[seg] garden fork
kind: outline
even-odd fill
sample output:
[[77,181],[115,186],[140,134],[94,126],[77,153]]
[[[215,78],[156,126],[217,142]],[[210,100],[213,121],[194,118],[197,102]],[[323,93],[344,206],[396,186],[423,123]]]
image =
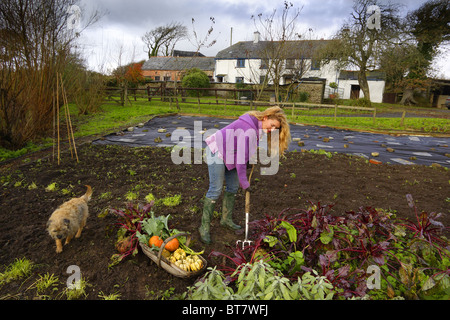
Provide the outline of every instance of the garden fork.
[[[251,245],[252,241],[248,239],[248,228],[249,222],[250,202],[250,193],[247,188],[245,195],[245,239],[243,240],[237,240],[236,242],[236,246],[237,246],[242,243],[242,249],[244,249],[246,245]],[[254,169],[254,165],[252,165],[252,169],[249,178],[249,183]]]

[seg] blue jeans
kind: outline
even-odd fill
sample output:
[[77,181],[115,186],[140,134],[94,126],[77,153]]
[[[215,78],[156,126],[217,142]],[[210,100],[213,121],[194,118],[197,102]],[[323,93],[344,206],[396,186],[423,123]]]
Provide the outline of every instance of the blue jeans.
[[206,197],[212,200],[216,200],[220,197],[225,179],[226,187],[226,191],[230,193],[236,194],[240,186],[238,177],[236,169],[230,170],[227,169],[222,159],[218,158],[218,151],[216,154],[212,154],[208,146],[206,149],[206,157],[208,166],[209,178],[209,188]]

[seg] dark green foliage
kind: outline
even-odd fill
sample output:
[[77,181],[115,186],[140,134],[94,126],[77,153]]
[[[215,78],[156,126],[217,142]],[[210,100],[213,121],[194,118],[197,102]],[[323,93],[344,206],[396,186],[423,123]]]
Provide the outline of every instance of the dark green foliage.
[[[183,77],[182,82],[182,86],[186,88],[209,88],[210,86],[210,81],[206,73],[197,68],[193,68],[193,69],[188,70]],[[188,94],[192,96],[196,96],[197,95],[197,91],[192,90],[188,90]]]

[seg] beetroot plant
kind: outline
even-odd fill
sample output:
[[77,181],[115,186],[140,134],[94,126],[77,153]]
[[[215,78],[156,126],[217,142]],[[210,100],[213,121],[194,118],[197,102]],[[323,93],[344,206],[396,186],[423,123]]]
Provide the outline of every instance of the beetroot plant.
[[128,202],[125,209],[118,209],[112,208],[108,211],[117,217],[116,225],[118,229],[116,247],[119,252],[111,257],[112,263],[108,266],[111,267],[119,263],[128,256],[132,255],[133,256],[137,254],[138,250],[138,240],[137,236],[142,230],[142,221],[145,219],[150,217],[151,211],[154,201],[145,205],[139,204],[135,205]]
[[[214,252],[212,256],[224,256],[234,263],[223,266],[228,275],[233,275],[232,281],[239,275],[240,265],[244,263],[252,263],[262,259],[277,271],[292,280],[297,278],[306,272],[313,272],[324,277],[333,285],[336,292],[335,298],[363,297],[367,295],[376,298],[385,299],[400,296],[406,298],[445,297],[450,298],[450,250],[449,241],[440,233],[445,229],[441,223],[437,221],[439,214],[418,213],[417,208],[413,205],[412,196],[407,196],[408,201],[415,212],[416,221],[400,221],[393,212],[369,207],[362,207],[357,211],[351,211],[339,216],[332,214],[330,205],[312,204],[305,210],[287,209],[274,216],[266,215],[263,219],[251,222],[251,238],[254,244],[243,250],[234,247],[230,255]],[[380,289],[369,289],[366,283],[373,267],[380,269]]]

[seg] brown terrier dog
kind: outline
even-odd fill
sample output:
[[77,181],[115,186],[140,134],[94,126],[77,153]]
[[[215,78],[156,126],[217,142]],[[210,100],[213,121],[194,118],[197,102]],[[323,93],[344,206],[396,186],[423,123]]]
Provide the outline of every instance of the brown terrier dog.
[[76,238],[80,237],[82,230],[86,224],[88,216],[88,202],[91,198],[92,192],[92,187],[86,184],[87,190],[86,194],[81,197],[72,199],[64,203],[55,210],[50,217],[47,223],[47,230],[50,235],[56,242],[56,252],[58,253],[62,252],[63,247],[62,243],[62,239],[65,238],[65,244],[68,244],[75,235]]

